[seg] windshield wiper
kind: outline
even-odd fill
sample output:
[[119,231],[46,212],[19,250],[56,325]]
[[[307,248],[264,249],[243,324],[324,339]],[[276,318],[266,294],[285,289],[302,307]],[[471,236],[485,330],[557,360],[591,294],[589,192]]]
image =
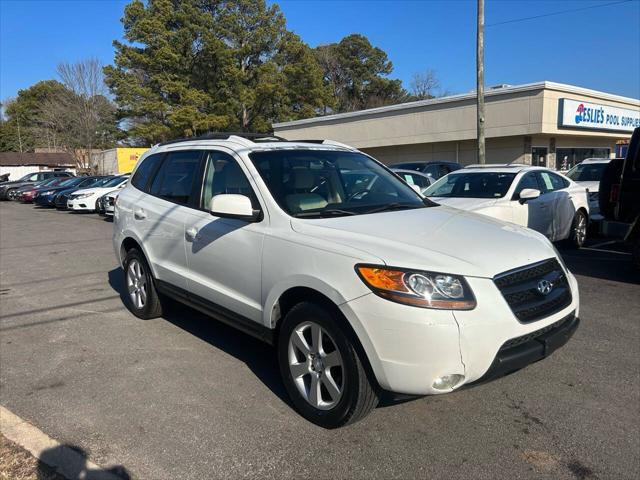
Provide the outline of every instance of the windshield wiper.
[[423,206],[414,204],[402,203],[395,202],[388,204],[384,205],[362,212],[365,214],[377,213],[381,212],[388,211],[403,209],[408,209],[423,208]]
[[325,209],[327,210],[313,211],[299,212],[293,215],[297,218],[317,217],[315,216],[322,217],[340,216],[351,215],[356,215],[356,212],[346,210],[338,209]]

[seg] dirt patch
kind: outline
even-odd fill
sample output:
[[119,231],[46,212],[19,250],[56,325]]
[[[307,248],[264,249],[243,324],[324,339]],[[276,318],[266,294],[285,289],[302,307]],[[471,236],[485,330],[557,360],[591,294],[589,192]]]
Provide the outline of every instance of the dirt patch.
[[0,480],[63,480],[65,479],[50,468],[40,462],[27,451],[10,441],[0,434]]
[[559,463],[559,458],[547,452],[541,451],[525,450],[522,454],[524,459],[529,463],[540,470],[547,471],[553,470]]

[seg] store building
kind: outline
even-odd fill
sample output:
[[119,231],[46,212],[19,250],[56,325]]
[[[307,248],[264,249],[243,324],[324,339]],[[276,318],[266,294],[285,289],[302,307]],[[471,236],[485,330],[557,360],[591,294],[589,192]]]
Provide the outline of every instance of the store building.
[[126,147],[120,147],[102,151],[92,155],[91,164],[92,170],[100,174],[121,174],[130,173],[134,168],[141,155],[148,150],[148,148]]
[[[487,163],[506,163],[513,162],[537,165],[564,170],[588,157],[614,157],[618,146],[628,141],[634,128],[640,126],[640,100],[548,81],[517,86],[503,85],[487,89],[485,99],[485,118],[486,153]],[[474,92],[470,93],[352,112],[274,124],[275,134],[291,140],[314,139],[332,139],[354,146],[388,164],[409,161],[447,160],[467,164],[477,163],[476,132],[476,97]]]

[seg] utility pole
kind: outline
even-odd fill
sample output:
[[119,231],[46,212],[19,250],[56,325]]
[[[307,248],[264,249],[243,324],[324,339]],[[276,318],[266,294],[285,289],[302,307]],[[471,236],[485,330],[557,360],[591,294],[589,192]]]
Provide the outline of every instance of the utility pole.
[[485,138],[484,125],[485,119],[484,96],[484,0],[477,0],[477,90],[477,130],[478,152],[478,164],[485,164]]

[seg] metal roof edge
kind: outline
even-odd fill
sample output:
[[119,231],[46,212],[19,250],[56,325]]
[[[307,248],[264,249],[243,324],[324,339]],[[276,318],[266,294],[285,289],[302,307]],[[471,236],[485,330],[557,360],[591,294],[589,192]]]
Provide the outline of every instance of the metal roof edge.
[[[472,92],[431,99],[416,101],[368,109],[310,118],[273,124],[273,129],[324,123],[344,119],[369,116],[381,113],[406,110],[427,106],[456,102],[476,98],[476,93]],[[592,96],[606,100],[617,101],[634,104],[640,106],[640,100],[576,86],[548,81],[537,82],[491,90],[485,90],[485,97],[489,97],[538,90],[553,90]]]

